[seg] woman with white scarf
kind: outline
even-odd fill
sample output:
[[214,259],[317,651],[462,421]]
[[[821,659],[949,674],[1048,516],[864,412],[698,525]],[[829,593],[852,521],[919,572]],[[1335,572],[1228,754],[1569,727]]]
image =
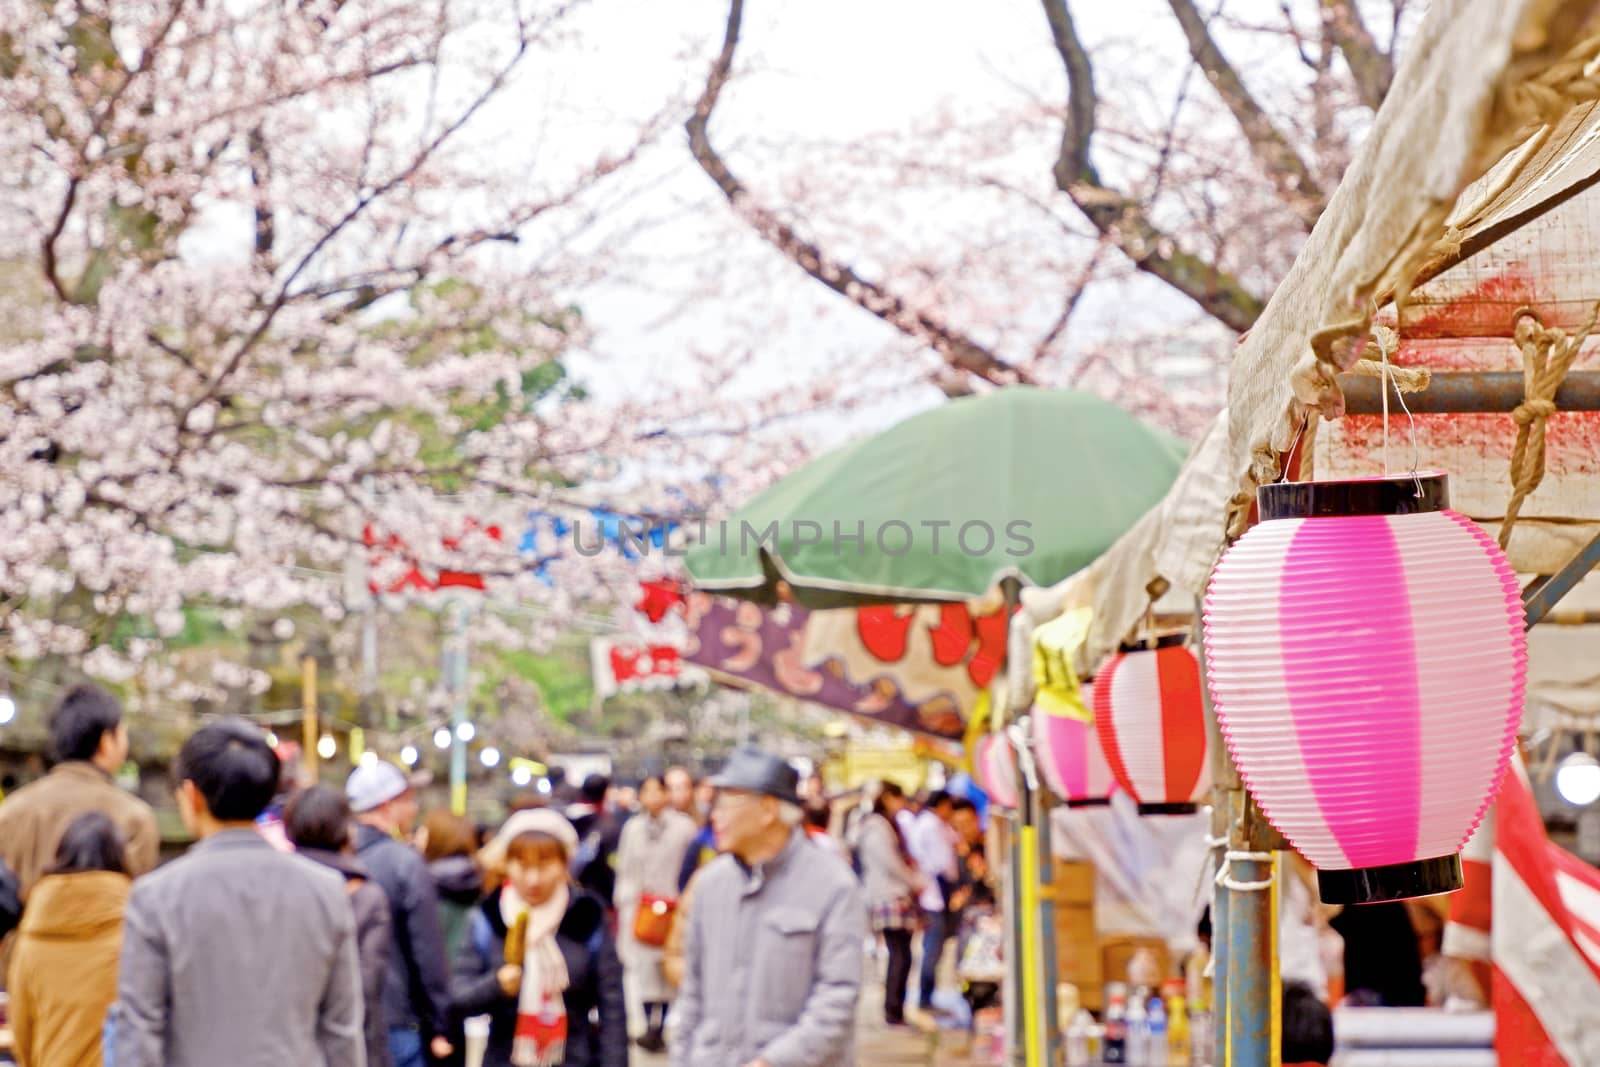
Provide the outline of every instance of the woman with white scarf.
[[461,1016],[489,1015],[492,1023],[483,1067],[628,1067],[628,1048],[622,970],[607,926],[605,905],[573,882],[568,871],[579,844],[577,833],[563,816],[547,809],[516,812],[479,856],[482,868],[491,875],[489,895],[471,914],[468,933],[457,957],[451,995]]

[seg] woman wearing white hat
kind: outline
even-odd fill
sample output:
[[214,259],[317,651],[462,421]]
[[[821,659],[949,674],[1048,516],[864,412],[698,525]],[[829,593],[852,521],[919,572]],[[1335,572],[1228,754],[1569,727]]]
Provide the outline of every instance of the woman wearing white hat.
[[542,809],[514,813],[480,855],[481,866],[492,876],[492,890],[470,917],[469,931],[457,958],[451,994],[460,1016],[489,1015],[492,1023],[483,1067],[627,1067],[628,1045],[622,972],[601,901],[573,883],[568,870],[580,842],[571,824],[557,812]]

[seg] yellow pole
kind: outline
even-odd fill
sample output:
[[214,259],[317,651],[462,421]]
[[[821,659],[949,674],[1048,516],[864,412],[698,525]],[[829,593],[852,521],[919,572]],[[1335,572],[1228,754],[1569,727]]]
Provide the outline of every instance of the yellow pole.
[[1271,868],[1272,878],[1270,916],[1269,920],[1270,932],[1271,985],[1269,990],[1270,1006],[1270,1067],[1281,1067],[1282,1031],[1282,992],[1280,962],[1281,947],[1279,941],[1284,865],[1284,854],[1280,851],[1275,851]]
[[316,784],[319,779],[319,756],[317,748],[320,738],[320,728],[317,699],[317,663],[314,656],[306,655],[302,657],[303,729],[303,757],[305,769],[310,784]]
[[1040,976],[1039,883],[1037,837],[1038,829],[1030,824],[1023,824],[1019,834],[1019,862],[1022,896],[1022,939],[1023,995],[1026,1059],[1027,1067],[1045,1067],[1043,1044],[1043,1009],[1040,993]]

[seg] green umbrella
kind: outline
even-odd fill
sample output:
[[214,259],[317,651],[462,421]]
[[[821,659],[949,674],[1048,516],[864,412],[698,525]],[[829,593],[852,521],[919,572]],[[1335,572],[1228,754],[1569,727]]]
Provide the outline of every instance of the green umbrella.
[[1055,584],[1090,563],[1162,498],[1178,472],[1187,447],[1098,397],[1076,392],[1014,387],[953,401],[825,454],[766,490],[725,520],[707,518],[684,562],[698,588],[771,602],[782,579],[802,604],[818,608],[874,603],[965,600],[982,596],[1008,576],[1039,585]]

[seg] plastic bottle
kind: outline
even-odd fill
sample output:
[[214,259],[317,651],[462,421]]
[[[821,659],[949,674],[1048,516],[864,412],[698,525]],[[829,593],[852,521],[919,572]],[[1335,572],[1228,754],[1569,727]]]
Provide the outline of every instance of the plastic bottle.
[[1169,1054],[1168,1045],[1168,1024],[1165,1008],[1161,998],[1158,994],[1150,999],[1147,1017],[1147,1035],[1145,1061],[1148,1067],[1167,1067]]
[[1126,1009],[1127,1025],[1127,1034],[1126,1043],[1127,1053],[1125,1061],[1130,1067],[1152,1067],[1149,1055],[1149,1032],[1147,1014],[1148,991],[1140,988],[1129,1001]]
[[1127,1036],[1126,987],[1118,983],[1111,983],[1107,989],[1107,1004],[1101,1053],[1102,1060],[1109,1064],[1127,1064]]
[[1094,1019],[1086,1009],[1080,1009],[1073,1018],[1066,1032],[1066,1062],[1069,1067],[1087,1067],[1092,1062],[1090,1045],[1092,1032],[1095,1027]]
[[1168,1031],[1167,1060],[1168,1067],[1192,1067],[1193,1055],[1189,1019],[1181,982],[1167,984],[1166,1006]]

